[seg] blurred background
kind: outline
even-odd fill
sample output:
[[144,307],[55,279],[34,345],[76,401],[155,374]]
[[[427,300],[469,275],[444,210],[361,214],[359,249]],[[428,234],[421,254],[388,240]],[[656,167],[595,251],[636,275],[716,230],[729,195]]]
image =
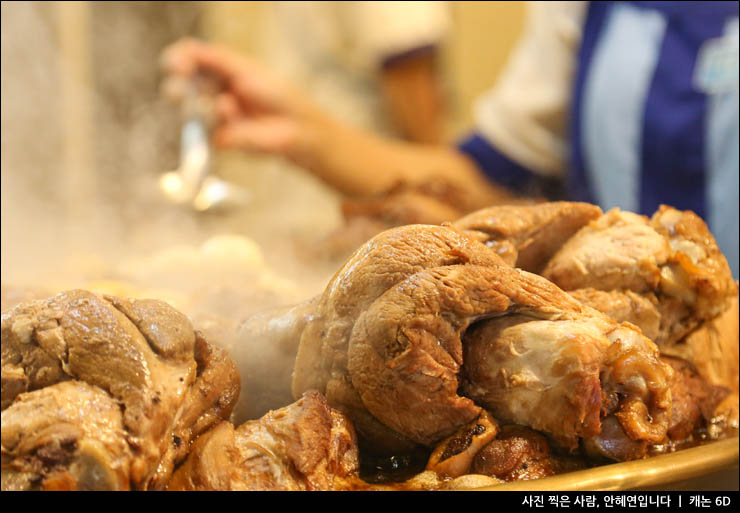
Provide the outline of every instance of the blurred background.
[[[302,23],[283,14],[296,7],[273,2],[105,2],[2,2],[2,283],[76,283],[110,276],[110,263],[180,244],[199,244],[217,232],[248,235],[264,248],[275,248],[276,258],[289,252],[286,240],[297,234],[326,234],[340,223],[339,198],[319,181],[277,159],[222,152],[216,155],[213,172],[246,188],[252,196],[248,206],[226,216],[200,216],[164,203],[155,182],[162,173],[177,167],[180,129],[177,107],[161,99],[159,60],[162,49],[186,34],[221,43],[262,60],[287,75],[300,76],[276,50],[281,31],[291,37],[291,24]],[[469,126],[474,97],[493,83],[522,27],[524,2],[437,2],[437,31],[435,68],[444,104],[440,142],[455,139]]]

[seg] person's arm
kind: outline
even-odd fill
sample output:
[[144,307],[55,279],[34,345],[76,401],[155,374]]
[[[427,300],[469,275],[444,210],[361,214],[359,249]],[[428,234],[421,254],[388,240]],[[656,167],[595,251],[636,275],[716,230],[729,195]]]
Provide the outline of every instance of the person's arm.
[[299,92],[253,61],[221,47],[192,40],[184,40],[170,47],[164,55],[164,67],[173,76],[187,77],[199,72],[210,73],[222,84],[217,103],[218,121],[214,131],[214,141],[221,146],[282,155],[310,171],[336,189],[349,196],[364,196],[382,193],[400,183],[413,185],[436,180],[445,181],[464,195],[468,204],[477,209],[510,197],[505,190],[491,185],[479,171],[473,161],[454,148],[427,146],[389,140],[349,127],[329,117],[318,109]]
[[465,194],[470,205],[485,206],[509,197],[508,192],[489,183],[480,172],[473,161],[454,147],[424,145],[404,142],[377,136],[328,120],[310,128],[306,138],[295,146],[287,155],[297,164],[309,170],[345,194],[351,196],[361,196],[378,194],[388,190],[399,183],[415,185],[442,180]]
[[431,144],[440,144],[444,139],[444,110],[443,98],[437,66],[437,49],[431,46],[417,49],[405,55],[395,57],[384,62],[379,72],[381,89],[390,116],[397,130],[407,141]]

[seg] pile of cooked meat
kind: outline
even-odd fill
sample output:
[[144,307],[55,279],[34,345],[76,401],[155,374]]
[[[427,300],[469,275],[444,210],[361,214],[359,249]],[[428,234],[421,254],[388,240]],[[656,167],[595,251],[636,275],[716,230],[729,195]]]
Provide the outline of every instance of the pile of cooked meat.
[[234,362],[222,349],[204,340],[184,315],[158,300],[131,300],[100,296],[77,289],[47,299],[25,302],[2,315],[2,490],[94,490],[163,489],[169,481],[174,468],[186,458],[192,441],[222,421],[228,419],[239,392],[239,377]]
[[[650,218],[614,209],[606,213],[590,204],[560,202],[492,207],[442,225],[405,225],[381,232],[356,250],[329,282],[323,294],[300,305],[251,317],[239,328],[238,339],[245,349],[228,348],[236,362],[214,341],[206,341],[185,316],[161,301],[120,299],[77,290],[19,304],[2,315],[2,489],[337,490],[421,490],[487,486],[502,482],[537,478],[610,462],[639,459],[738,432],[738,291],[727,264],[704,222],[697,215],[664,206]],[[274,368],[259,356],[264,347],[288,355],[290,364]],[[240,392],[247,419],[231,415]],[[257,383],[269,381],[268,392],[252,393]]]

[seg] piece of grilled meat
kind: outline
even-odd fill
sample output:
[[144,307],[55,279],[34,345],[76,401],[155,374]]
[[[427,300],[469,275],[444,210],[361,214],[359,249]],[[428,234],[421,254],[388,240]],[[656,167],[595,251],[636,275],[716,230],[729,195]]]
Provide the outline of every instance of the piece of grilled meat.
[[185,458],[191,441],[220,421],[228,418],[239,393],[239,376],[233,361],[224,351],[200,338],[186,317],[161,300],[132,300],[98,295],[82,290],[71,290],[48,299],[22,303],[2,315],[2,489],[50,489],[54,490],[115,489],[164,489],[175,465]]

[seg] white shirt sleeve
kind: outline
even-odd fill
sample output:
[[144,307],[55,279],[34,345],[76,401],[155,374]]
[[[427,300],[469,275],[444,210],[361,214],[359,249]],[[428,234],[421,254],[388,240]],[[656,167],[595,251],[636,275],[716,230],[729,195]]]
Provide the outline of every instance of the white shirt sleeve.
[[496,85],[476,102],[474,115],[478,133],[500,152],[530,170],[544,176],[561,178],[565,171],[568,150],[567,129],[577,52],[582,32],[582,25],[587,2],[531,2],[528,8],[523,36],[512,53]]

